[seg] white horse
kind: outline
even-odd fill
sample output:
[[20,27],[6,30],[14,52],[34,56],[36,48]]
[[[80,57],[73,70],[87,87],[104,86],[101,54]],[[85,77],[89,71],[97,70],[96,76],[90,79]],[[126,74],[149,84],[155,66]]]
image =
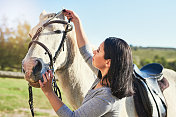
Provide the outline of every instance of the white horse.
[[[77,109],[81,104],[83,98],[87,92],[94,81],[95,79],[95,75],[90,69],[83,59],[79,51],[76,40],[75,39],[75,34],[74,30],[67,34],[67,38],[64,45],[64,50],[61,51],[57,59],[56,58],[55,68],[55,72],[58,78],[58,84],[59,86],[62,90],[66,99],[65,99],[73,109]],[[25,73],[26,78],[27,77],[31,77],[31,79],[35,79],[33,77],[33,73],[35,72],[33,68],[42,67],[41,71],[38,72],[41,72],[46,71],[46,67],[50,61],[48,55],[45,54],[45,50],[40,46],[37,44],[33,43],[25,57],[23,61],[23,67],[25,71],[29,71]],[[66,25],[57,23],[59,24],[54,23],[56,24],[51,24],[44,28],[44,29],[40,34],[37,40],[38,41],[42,43],[51,51],[52,55],[54,55],[60,44],[63,34],[57,34],[52,31],[59,30],[65,31],[65,26]],[[168,117],[174,117],[176,113],[176,72],[173,71],[168,69],[164,69],[164,76],[168,79],[170,86],[164,91],[164,95],[166,99],[168,106]],[[123,102],[120,114],[121,117],[137,117],[137,114],[134,106],[133,97],[128,97],[123,99]],[[38,29],[40,27],[55,15],[56,14],[50,13],[51,14],[46,14],[46,12],[42,12],[40,16],[40,20],[38,24],[34,27],[30,33],[31,37],[33,37]],[[51,20],[64,20],[64,17],[62,13],[61,14],[53,19]],[[37,87],[40,85],[37,83],[32,86]],[[25,67],[31,65],[33,67]]]

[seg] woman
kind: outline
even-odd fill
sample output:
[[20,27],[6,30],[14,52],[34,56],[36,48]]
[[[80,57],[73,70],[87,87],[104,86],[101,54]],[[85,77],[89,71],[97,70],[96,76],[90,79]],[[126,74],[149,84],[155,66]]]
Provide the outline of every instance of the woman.
[[82,104],[78,109],[73,112],[56,96],[52,89],[52,72],[50,71],[43,74],[44,82],[39,81],[42,90],[50,102],[53,108],[59,116],[64,117],[97,117],[101,116],[108,117],[118,117],[121,103],[121,99],[125,97],[133,95],[132,80],[133,64],[131,50],[128,44],[123,40],[118,38],[112,37],[107,38],[104,42],[102,42],[97,50],[93,51],[94,56],[92,58],[91,52],[89,52],[89,45],[80,20],[74,12],[70,10],[65,10],[64,15],[73,22],[75,27],[76,35],[78,46],[83,57],[90,67],[97,75],[98,78],[95,81],[85,97]]

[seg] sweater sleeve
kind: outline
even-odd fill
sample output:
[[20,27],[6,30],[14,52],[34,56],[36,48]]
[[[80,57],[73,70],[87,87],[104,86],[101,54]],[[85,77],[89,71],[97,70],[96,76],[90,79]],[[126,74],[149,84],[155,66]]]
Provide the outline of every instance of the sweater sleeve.
[[71,111],[66,105],[64,105],[56,112],[59,117],[98,117],[103,115],[110,111],[112,109],[112,105],[110,101],[105,98],[100,96],[96,96],[85,103],[76,110],[75,111]]
[[93,54],[89,46],[90,45],[86,45],[80,48],[79,49],[81,54],[83,58],[91,69],[96,75],[97,76],[98,76],[98,72],[99,70],[92,65],[92,60]]

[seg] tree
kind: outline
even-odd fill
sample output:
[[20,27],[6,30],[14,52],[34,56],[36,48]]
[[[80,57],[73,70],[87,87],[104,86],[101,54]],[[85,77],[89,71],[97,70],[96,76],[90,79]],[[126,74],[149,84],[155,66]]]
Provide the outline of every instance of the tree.
[[163,65],[163,66],[167,66],[167,60],[163,57],[161,57],[157,55],[156,56],[155,55],[153,60],[155,63],[159,63]]
[[26,22],[22,23],[24,24],[20,23],[19,23],[16,30],[13,30],[7,27],[0,27],[0,33],[1,31],[0,40],[0,56],[1,54],[0,61],[0,69],[5,70],[14,70],[15,67],[15,70],[18,69],[18,72],[21,68],[21,62],[25,55],[28,49],[28,44],[30,41],[30,37],[29,39],[28,33],[30,29],[30,25]]
[[152,61],[148,59],[142,59],[140,62],[140,67],[141,67],[147,64],[152,63]]
[[172,62],[169,62],[167,68],[172,69],[176,71],[176,60]]
[[4,55],[5,51],[4,53],[5,49],[5,43],[4,34],[1,28],[0,29],[0,68],[3,69],[4,69]]

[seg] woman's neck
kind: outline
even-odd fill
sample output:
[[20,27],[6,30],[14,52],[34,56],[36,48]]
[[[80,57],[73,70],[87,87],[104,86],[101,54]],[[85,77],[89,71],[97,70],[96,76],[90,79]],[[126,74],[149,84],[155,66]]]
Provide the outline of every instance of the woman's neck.
[[107,69],[100,70],[102,75],[102,78],[106,76],[104,75],[107,75],[109,68],[105,68]]
[[[103,83],[102,82],[102,80],[93,89],[101,88],[101,87],[109,86],[110,83],[109,83],[109,80],[108,83],[104,80]],[[102,85],[102,84],[104,84]],[[108,85],[107,85],[108,84]]]
[[[107,83],[106,80],[102,80],[103,78],[103,76],[104,78],[107,73],[108,73],[108,69],[104,69],[106,70],[100,70],[101,72],[102,78],[101,81],[96,85],[94,89],[100,88],[104,86],[110,86],[110,84],[108,80],[107,79]],[[105,85],[102,85],[103,84]]]

